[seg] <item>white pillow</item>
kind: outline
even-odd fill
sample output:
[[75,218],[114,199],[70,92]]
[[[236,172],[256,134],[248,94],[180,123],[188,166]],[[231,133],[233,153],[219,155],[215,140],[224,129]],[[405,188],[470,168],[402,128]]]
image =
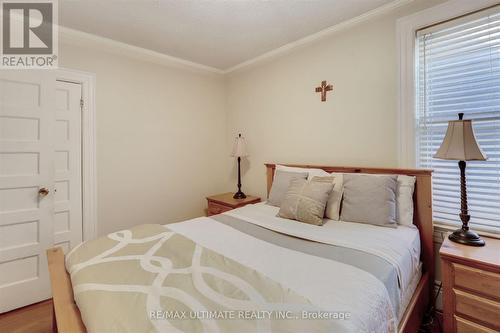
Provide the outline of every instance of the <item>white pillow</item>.
[[331,174],[321,169],[307,169],[308,173],[308,179],[306,180],[310,181],[313,177],[327,177],[332,176]]
[[396,197],[397,195],[397,206],[396,215],[397,223],[401,225],[412,226],[413,224],[413,215],[414,211],[413,202],[413,194],[415,185],[416,177],[403,175],[398,175],[397,181],[398,183]]
[[344,189],[343,184],[343,173],[331,173],[330,175],[334,177],[334,187],[329,197],[325,211],[325,216],[329,219],[337,221],[340,219],[340,210],[343,193]]
[[292,167],[281,165],[277,164],[279,165],[276,165],[275,172],[279,170],[287,172],[306,172],[308,173],[308,177],[307,179],[308,181],[312,179],[312,177],[316,176],[320,176],[322,177],[326,176],[330,176],[330,174],[321,169],[309,168]]

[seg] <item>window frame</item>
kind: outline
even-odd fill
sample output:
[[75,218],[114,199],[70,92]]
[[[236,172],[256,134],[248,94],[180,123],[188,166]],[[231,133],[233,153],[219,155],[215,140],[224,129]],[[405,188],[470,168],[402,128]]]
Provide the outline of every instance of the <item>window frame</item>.
[[[473,1],[463,0],[451,0],[444,3],[398,19],[396,23],[397,50],[398,54],[398,115],[397,123],[398,135],[398,163],[400,168],[417,168],[416,153],[417,143],[416,139],[417,135],[417,105],[416,101],[417,85],[417,55],[418,51],[417,36],[417,31],[426,27],[463,16],[498,4],[498,0],[477,0]],[[441,225],[445,230],[451,227],[448,225]],[[437,225],[441,226],[438,221]],[[498,231],[500,234],[500,227]]]

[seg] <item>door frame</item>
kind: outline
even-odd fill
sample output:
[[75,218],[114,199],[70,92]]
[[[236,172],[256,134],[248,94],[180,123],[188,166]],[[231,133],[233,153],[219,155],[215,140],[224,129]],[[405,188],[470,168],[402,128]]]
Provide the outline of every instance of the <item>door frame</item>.
[[69,69],[61,68],[56,70],[56,80],[71,82],[82,85],[82,97],[83,101],[81,125],[82,141],[82,154],[81,158],[82,166],[82,229],[83,241],[94,239],[97,235],[98,218],[97,211],[97,185],[96,142],[96,115],[95,92],[95,85],[96,75],[92,73]]

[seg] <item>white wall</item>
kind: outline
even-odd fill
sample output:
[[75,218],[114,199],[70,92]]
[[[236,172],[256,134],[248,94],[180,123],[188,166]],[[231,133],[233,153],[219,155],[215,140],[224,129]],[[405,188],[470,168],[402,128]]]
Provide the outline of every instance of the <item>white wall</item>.
[[[395,10],[344,30],[263,64],[229,75],[226,79],[228,126],[228,143],[232,142],[237,133],[242,133],[246,138],[250,155],[244,163],[243,191],[266,197],[266,180],[264,163],[301,163],[327,165],[398,167],[397,65],[396,20],[403,17],[443,2],[444,0],[416,0]],[[323,79],[334,85],[334,91],[327,94],[327,102],[320,102],[320,95],[313,91]],[[436,280],[440,280],[440,272],[438,251],[442,241],[441,231],[435,234],[436,266]],[[232,183],[235,178],[233,167]],[[441,307],[439,298],[437,307]]]
[[214,74],[204,74],[159,65],[107,52],[99,48],[80,47],[60,41],[60,67],[96,73],[98,200],[98,235],[104,234],[141,223],[168,223],[203,215],[206,204],[205,196],[225,190],[226,153],[223,148],[226,144],[226,123],[224,85],[223,78]]
[[[236,163],[228,156],[234,136],[240,132],[246,137],[251,156],[243,162],[243,191],[265,197],[265,162],[397,167],[397,72],[396,19],[442,2],[442,0],[416,0],[409,4],[275,59],[223,77],[164,66],[108,52],[104,49],[60,42],[60,63],[62,67],[95,73],[97,80],[97,126],[99,219],[98,234],[103,234],[142,223],[169,223],[205,214],[205,195],[236,189]],[[313,89],[324,79],[334,85],[334,91],[328,93],[327,102],[322,103]],[[437,238],[436,249],[441,244]]]
[[[396,19],[444,1],[438,0],[413,1],[383,15],[341,31],[321,40],[261,65],[229,75],[226,83],[228,123],[228,143],[239,131],[246,137],[251,155],[246,162],[243,184],[248,193],[265,196],[265,162],[392,167],[397,167],[397,66]],[[334,91],[328,93],[327,102],[320,102],[320,96],[313,90],[323,79],[334,85]]]

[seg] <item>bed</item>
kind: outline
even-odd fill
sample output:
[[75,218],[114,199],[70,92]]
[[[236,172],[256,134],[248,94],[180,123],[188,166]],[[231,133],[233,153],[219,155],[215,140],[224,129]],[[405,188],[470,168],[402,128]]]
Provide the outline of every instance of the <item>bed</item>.
[[[219,313],[216,303],[222,304],[222,309],[255,309],[248,304],[266,304],[261,309],[274,311],[278,314],[300,314],[308,318],[275,320],[267,318],[245,318],[239,321],[213,318],[224,331],[306,331],[329,332],[379,331],[417,332],[432,293],[434,259],[432,245],[431,170],[421,170],[336,167],[325,167],[297,165],[303,168],[319,168],[329,172],[410,175],[416,177],[414,196],[414,227],[386,228],[347,222],[327,221],[321,228],[276,217],[277,209],[264,203],[248,206],[208,218],[204,217],[164,226],[139,227],[128,234],[118,232],[110,236],[100,245],[116,258],[123,247],[112,250],[116,245],[138,238],[157,241],[157,235],[173,235],[170,251],[175,253],[177,248],[190,249],[181,252],[200,270],[198,276],[191,270],[196,291],[184,290],[185,297],[175,290],[185,287],[186,274],[173,288],[153,292],[141,290],[138,283],[131,283],[135,272],[133,267],[128,273],[108,278],[119,280],[124,289],[107,290],[108,277],[98,281],[87,281],[89,274],[78,274],[91,265],[107,267],[109,271],[119,271],[121,262],[105,263],[106,255],[96,252],[96,245],[70,252],[65,260],[61,248],[47,250],[52,283],[54,306],[54,330],[61,332],[112,331],[112,326],[100,317],[110,307],[107,303],[109,293],[120,293],[122,302],[126,304],[128,298],[136,300],[147,294],[145,302],[150,318],[136,317],[136,310],[126,316],[135,324],[142,321],[149,327],[148,331],[218,331],[218,326],[184,327],[173,320],[151,320],[151,312],[160,307],[158,293],[181,302],[181,306],[189,303],[188,309],[209,310],[213,313]],[[273,182],[275,164],[266,164],[268,194]],[[142,265],[158,273],[154,265],[169,266],[170,262],[157,263],[146,253],[149,261]],[[185,293],[197,293],[211,301],[202,306]],[[203,274],[217,276],[220,281],[210,278],[199,278]],[[230,286],[238,285],[244,294]],[[159,284],[165,286],[166,276]],[[72,275],[74,288],[66,266]],[[137,294],[130,294],[135,287]],[[111,310],[106,316],[115,315]],[[128,320],[117,318],[116,322]],[[168,246],[169,239],[162,246]]]

